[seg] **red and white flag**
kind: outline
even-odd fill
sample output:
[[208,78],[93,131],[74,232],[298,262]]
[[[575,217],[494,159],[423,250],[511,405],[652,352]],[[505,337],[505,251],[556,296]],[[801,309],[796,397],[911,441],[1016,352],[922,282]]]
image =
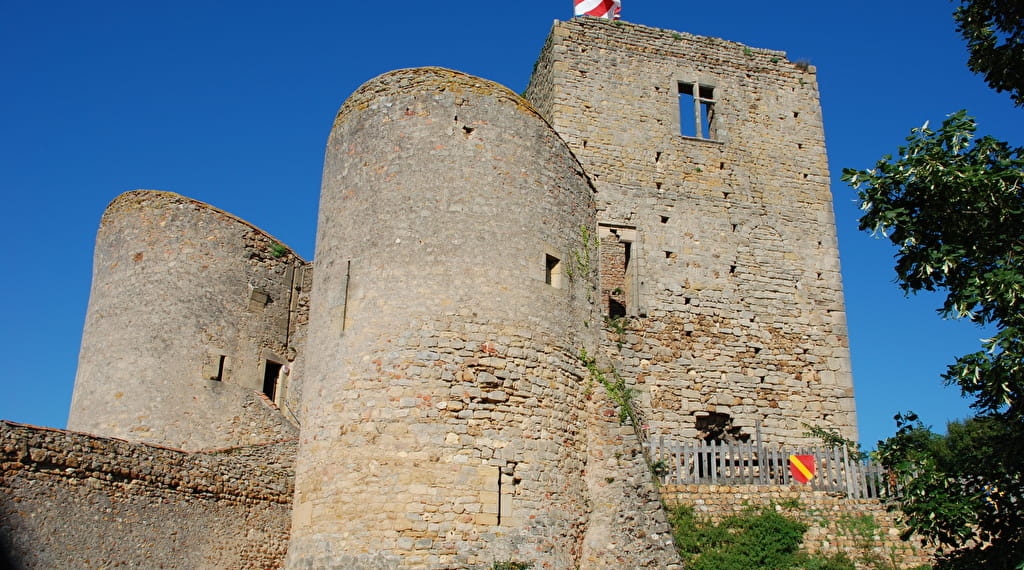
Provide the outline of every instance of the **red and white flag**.
[[621,5],[621,0],[574,0],[575,14],[577,16],[585,15],[594,17],[617,20],[620,19]]

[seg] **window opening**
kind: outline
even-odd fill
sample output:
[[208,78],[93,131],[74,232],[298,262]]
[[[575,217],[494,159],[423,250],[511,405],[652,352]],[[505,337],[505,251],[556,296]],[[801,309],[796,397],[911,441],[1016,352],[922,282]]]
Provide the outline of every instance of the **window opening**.
[[218,381],[222,381],[223,379],[224,370],[226,357],[225,355],[219,355],[219,360],[216,375],[212,380]]
[[[715,110],[714,87],[697,83],[690,83],[678,82],[681,135],[701,139],[715,139],[716,135],[715,128]],[[689,121],[686,117],[692,117]]]
[[600,289],[604,314],[614,318],[626,316],[635,316],[637,310],[636,295],[638,288],[638,278],[632,249],[637,236],[636,228],[620,226],[613,226],[601,224],[599,228],[600,242]]
[[497,510],[497,525],[500,526],[502,517],[502,471],[501,467],[498,467],[497,474],[497,487],[498,491]]
[[265,363],[265,367],[263,383],[263,393],[272,401],[276,401],[276,394],[278,386],[279,375],[283,367],[283,364],[267,360]]
[[559,259],[549,254],[545,254],[545,283],[557,288],[561,288],[561,272],[562,274],[561,264]]
[[342,331],[346,330],[348,301],[350,285],[351,263],[351,258],[346,263],[346,269],[344,291],[345,298],[342,310],[341,329]]

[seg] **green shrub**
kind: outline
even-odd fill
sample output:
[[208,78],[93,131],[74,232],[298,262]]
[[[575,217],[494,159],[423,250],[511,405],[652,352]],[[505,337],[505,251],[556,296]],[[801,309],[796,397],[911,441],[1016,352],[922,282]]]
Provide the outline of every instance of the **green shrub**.
[[728,517],[717,524],[696,515],[690,506],[678,506],[670,510],[669,518],[677,548],[688,570],[742,570],[765,569],[854,570],[854,564],[842,553],[826,557],[801,552],[800,548],[807,525],[776,512],[773,506],[758,510],[751,509],[741,514]]
[[280,243],[272,242],[269,247],[271,253],[273,257],[278,258],[282,257],[288,253],[288,248]]

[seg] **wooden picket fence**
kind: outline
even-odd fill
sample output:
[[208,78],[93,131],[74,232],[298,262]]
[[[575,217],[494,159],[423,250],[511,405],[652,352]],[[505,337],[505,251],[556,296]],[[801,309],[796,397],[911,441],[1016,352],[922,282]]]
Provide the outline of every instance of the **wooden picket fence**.
[[810,446],[806,447],[777,447],[743,443],[704,442],[670,443],[661,436],[651,438],[644,442],[649,460],[663,484],[732,485],[802,485],[792,475],[790,468],[790,455],[810,455],[814,457],[815,475],[805,486],[809,489],[847,494],[851,498],[880,498],[889,494],[884,471],[881,466],[869,460],[851,459],[845,447]]

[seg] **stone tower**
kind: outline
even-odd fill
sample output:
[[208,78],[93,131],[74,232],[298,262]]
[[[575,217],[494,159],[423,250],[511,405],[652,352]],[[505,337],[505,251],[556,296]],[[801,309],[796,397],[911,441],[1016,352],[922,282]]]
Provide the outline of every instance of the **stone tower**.
[[194,200],[169,192],[135,191],[118,196],[108,207],[101,222],[95,250],[93,281],[68,425],[68,429],[192,450],[258,443],[296,437],[295,406],[288,407],[289,363],[294,360],[304,332],[303,282],[309,265],[268,235],[236,217]]
[[856,425],[845,316],[822,121],[814,67],[789,61],[783,52],[749,48],[733,42],[606,20],[579,18],[554,24],[526,94],[578,157],[597,188],[603,310],[623,333],[610,352],[621,372],[642,391],[651,432],[669,434],[674,439],[751,438],[759,427],[765,443],[799,443],[808,424],[834,428],[855,440]]
[[304,414],[288,566],[363,568],[403,567],[458,568],[516,557],[559,569],[576,565],[589,511],[584,473],[587,458],[585,399],[588,383],[578,362],[579,349],[596,343],[596,267],[578,261],[595,252],[585,238],[595,226],[593,189],[581,167],[554,131],[519,96],[494,83],[447,70],[430,68],[395,71],[369,81],[348,98],[338,114],[327,148],[321,198]]

